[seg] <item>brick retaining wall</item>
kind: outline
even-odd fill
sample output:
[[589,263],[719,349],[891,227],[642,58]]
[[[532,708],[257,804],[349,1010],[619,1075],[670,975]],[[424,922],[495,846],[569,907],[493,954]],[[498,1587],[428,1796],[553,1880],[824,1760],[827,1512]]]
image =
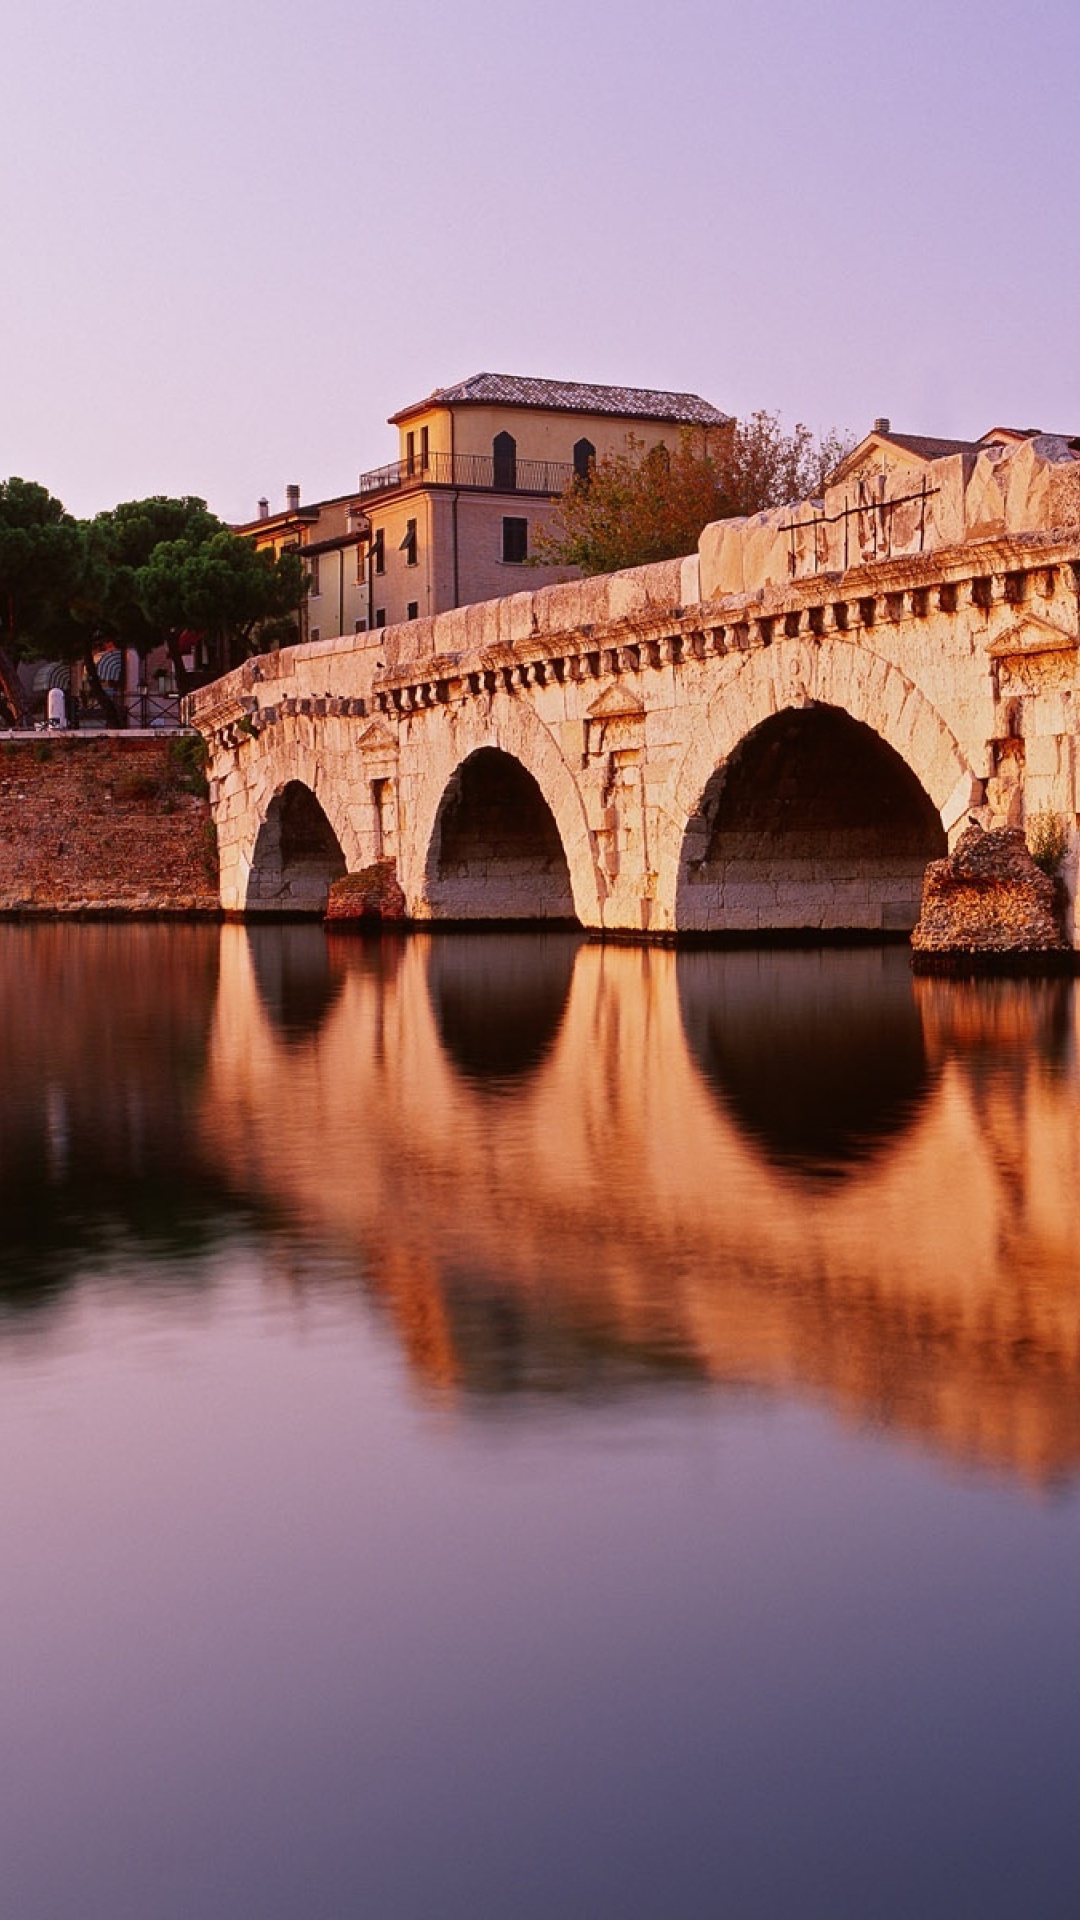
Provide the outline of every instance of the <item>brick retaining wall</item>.
[[207,801],[188,790],[178,736],[61,734],[0,737],[0,915],[216,914],[219,908],[216,847]]

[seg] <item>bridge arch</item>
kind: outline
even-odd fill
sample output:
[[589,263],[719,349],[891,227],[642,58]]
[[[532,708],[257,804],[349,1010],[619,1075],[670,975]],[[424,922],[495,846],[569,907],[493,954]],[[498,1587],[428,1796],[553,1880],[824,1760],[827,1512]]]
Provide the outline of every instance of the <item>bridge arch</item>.
[[673,929],[683,932],[729,932],[807,928],[903,930],[915,923],[924,865],[947,850],[947,830],[963,817],[975,793],[972,771],[957,740],[925,696],[890,663],[866,650],[834,641],[827,648],[783,642],[735,663],[701,716],[674,782],[674,807],[661,872]]
[[[441,753],[429,733],[419,743],[424,752],[423,772],[414,781],[409,842],[403,847],[402,880],[412,915],[430,919],[544,919],[599,924],[599,885],[582,793],[556,741],[530,705],[497,695],[485,711],[461,713],[443,735]],[[498,832],[500,813],[509,832]],[[495,827],[495,840],[483,835]]]
[[450,778],[440,803],[428,852],[425,894],[433,918],[464,920],[550,920],[568,922],[576,918],[568,863],[553,814],[535,779],[517,758],[501,749],[485,745],[467,757]]
[[322,916],[332,882],[347,872],[347,859],[340,834],[312,787],[302,780],[294,777],[276,785],[260,814],[246,863],[245,911],[252,914],[296,914]]

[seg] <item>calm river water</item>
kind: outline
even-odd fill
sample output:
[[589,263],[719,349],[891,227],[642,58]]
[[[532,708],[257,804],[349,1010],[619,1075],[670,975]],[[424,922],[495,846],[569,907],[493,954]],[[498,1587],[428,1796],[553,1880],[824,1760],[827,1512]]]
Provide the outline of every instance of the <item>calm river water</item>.
[[1071,983],[913,983],[903,950],[676,954],[590,947],[565,936],[448,936],[367,945],[306,928],[213,928],[0,926],[0,1460],[0,1913],[15,1920],[674,1920],[754,1916],[1074,1916],[1080,1909],[1080,997]]

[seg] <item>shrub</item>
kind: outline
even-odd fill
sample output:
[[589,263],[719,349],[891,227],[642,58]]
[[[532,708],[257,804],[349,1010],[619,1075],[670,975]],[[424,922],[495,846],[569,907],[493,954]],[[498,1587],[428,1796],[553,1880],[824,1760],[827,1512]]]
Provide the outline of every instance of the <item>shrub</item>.
[[201,735],[196,733],[176,736],[168,741],[167,783],[174,788],[204,797],[208,790],[207,771],[208,752],[206,743]]
[[1050,810],[1043,810],[1033,815],[1026,825],[1026,836],[1028,849],[1036,865],[1051,878],[1057,873],[1069,845],[1069,830],[1064,817]]

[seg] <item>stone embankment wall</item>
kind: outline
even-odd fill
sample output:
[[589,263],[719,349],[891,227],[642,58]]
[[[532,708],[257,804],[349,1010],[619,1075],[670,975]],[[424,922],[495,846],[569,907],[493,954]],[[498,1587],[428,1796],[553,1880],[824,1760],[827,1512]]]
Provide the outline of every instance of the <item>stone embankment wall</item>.
[[0,915],[216,914],[219,905],[216,845],[207,800],[191,792],[175,739],[60,734],[0,739]]

